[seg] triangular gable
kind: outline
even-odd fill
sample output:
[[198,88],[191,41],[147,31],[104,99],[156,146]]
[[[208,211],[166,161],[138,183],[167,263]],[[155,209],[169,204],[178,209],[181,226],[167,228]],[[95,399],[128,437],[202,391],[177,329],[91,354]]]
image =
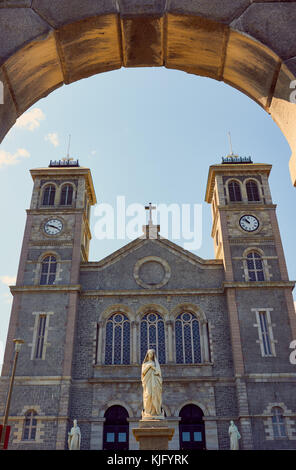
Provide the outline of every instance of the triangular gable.
[[214,260],[216,259],[205,260],[189,251],[184,249],[178,245],[162,237],[155,239],[138,238],[129,243],[101,260],[93,262],[82,263],[82,268],[94,268],[96,269],[105,268],[111,265],[120,261],[127,256],[147,244],[159,244],[161,247],[166,249],[177,256],[187,261],[192,264],[197,265],[201,268],[205,267],[204,268],[212,266],[218,266],[216,267],[223,265],[222,260]]

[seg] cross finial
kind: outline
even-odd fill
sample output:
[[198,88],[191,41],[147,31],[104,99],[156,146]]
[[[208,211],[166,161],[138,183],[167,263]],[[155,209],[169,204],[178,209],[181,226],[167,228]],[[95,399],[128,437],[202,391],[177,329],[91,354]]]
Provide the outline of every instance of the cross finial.
[[156,206],[153,206],[151,202],[150,202],[148,206],[145,206],[145,210],[149,210],[149,219],[148,223],[149,225],[153,225],[152,216],[152,210],[155,210],[156,208]]

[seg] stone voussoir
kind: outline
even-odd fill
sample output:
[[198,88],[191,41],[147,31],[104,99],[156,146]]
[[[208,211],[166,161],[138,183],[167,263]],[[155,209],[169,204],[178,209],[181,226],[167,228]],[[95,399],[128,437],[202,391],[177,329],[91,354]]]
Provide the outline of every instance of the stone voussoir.
[[232,0],[213,0],[209,1],[199,0],[186,0],[182,1],[178,0],[171,0],[168,4],[168,12],[172,12],[182,14],[198,15],[210,19],[228,24],[233,20],[241,15],[251,4],[251,0],[236,0],[235,2]]
[[41,35],[45,35],[50,31],[51,27],[32,10],[28,8],[2,8],[0,11],[0,66],[7,59],[26,44],[32,41]]
[[239,19],[235,20],[231,23],[232,27],[239,31],[246,33],[260,41],[269,47],[284,60],[291,58],[296,56],[296,11],[295,2],[286,2],[278,1],[271,4],[259,3],[254,3],[241,15]]
[[33,0],[31,8],[55,28],[59,27],[66,24],[71,23],[95,16],[105,15],[112,13],[118,14],[118,8],[116,0],[49,0]]

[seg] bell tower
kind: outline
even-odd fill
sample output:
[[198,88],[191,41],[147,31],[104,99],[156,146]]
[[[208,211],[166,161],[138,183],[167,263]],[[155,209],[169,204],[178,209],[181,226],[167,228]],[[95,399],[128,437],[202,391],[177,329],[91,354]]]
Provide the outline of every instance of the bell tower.
[[[80,166],[78,161],[69,159],[58,161],[51,161],[48,168],[37,168],[30,171],[34,184],[30,207],[27,211],[27,217],[17,277],[16,285],[11,287],[13,302],[2,374],[2,380],[9,376],[13,356],[12,343],[13,338],[22,338],[25,342],[18,365],[14,396],[21,392],[23,384],[22,376],[29,376],[33,385],[32,393],[28,403],[43,414],[50,416],[57,421],[56,440],[56,448],[64,448],[68,423],[67,419],[69,406],[77,309],[80,287],[80,263],[88,260],[89,246],[91,235],[89,223],[90,217],[90,207],[96,203],[96,199],[90,169]],[[23,411],[15,409],[15,415]]]
[[[276,206],[272,200],[268,179],[272,166],[268,164],[253,163],[250,157],[240,157],[232,154],[222,159],[222,163],[210,166],[205,199],[211,205],[213,222],[211,235],[214,241],[215,257],[224,261],[224,290],[227,300],[229,324],[232,344],[234,374],[235,378],[243,449],[253,448],[250,414],[252,406],[250,402],[248,386],[249,376],[263,371],[270,374],[291,371],[288,359],[288,344],[296,335],[296,324],[292,293],[294,283],[289,281],[283,248],[276,215]],[[284,329],[276,328],[282,321],[288,326]]]

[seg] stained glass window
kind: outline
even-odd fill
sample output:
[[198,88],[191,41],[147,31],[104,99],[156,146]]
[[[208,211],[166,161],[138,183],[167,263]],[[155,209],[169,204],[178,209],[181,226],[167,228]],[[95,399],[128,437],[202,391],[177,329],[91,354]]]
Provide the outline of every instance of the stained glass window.
[[164,323],[162,318],[157,312],[152,312],[147,314],[142,318],[140,335],[141,337],[140,341],[141,345],[141,363],[143,361],[148,349],[155,349],[157,357],[160,364],[164,364],[166,362],[165,349],[165,336]]
[[242,201],[241,191],[239,183],[235,181],[231,181],[230,183],[229,181],[228,188],[230,201],[234,202],[241,201]]
[[128,318],[124,314],[120,313],[114,313],[109,319],[106,324],[105,360],[105,364],[130,364],[130,322]]
[[278,407],[273,407],[272,410],[272,421],[274,436],[275,438],[282,437],[286,437],[286,431],[284,417],[282,408]]
[[201,352],[200,335],[199,322],[195,315],[189,312],[183,312],[176,318],[175,325],[176,353],[176,363],[182,364],[201,363]]
[[23,432],[23,439],[26,440],[35,440],[36,435],[37,421],[36,417],[37,413],[35,411],[31,410],[26,413],[25,418]]
[[46,257],[42,260],[41,270],[40,285],[50,285],[54,284],[56,277],[57,262],[55,257],[51,255]]
[[55,192],[56,190],[55,186],[51,184],[52,185],[47,185],[44,191],[43,196],[42,204],[46,206],[50,206],[54,205],[55,196]]
[[252,252],[247,255],[247,267],[248,271],[249,281],[264,281],[265,279],[264,273],[263,262],[261,257],[259,253],[253,252]]

